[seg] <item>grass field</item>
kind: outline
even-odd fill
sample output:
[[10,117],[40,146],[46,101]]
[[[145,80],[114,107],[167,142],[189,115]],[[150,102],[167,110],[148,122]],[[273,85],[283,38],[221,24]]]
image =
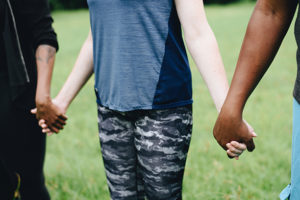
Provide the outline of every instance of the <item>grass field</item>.
[[[252,153],[245,153],[239,161],[229,160],[215,141],[212,135],[212,130],[217,114],[205,85],[191,60],[191,65],[193,73],[194,101],[194,122],[193,135],[185,174],[183,196],[185,200],[271,200],[276,199],[281,190],[289,183],[290,167],[292,112],[292,91],[296,73],[296,47],[292,26],[272,66],[248,103],[244,115],[247,120],[255,129],[258,136],[256,140],[257,149]],[[47,185],[53,199],[58,200],[108,200],[109,196],[101,157],[97,127],[97,118],[95,98],[93,90],[93,79],[91,79],[73,103],[67,113],[69,117],[68,125],[60,135],[49,137],[48,141],[45,172],[47,180]],[[227,6],[211,6],[206,9],[209,22],[216,35],[229,79],[231,79],[248,20],[251,14],[254,4],[236,4]],[[55,96],[71,70],[81,46],[87,35],[89,27],[89,16],[87,11],[54,12],[55,26],[60,44],[53,81],[52,95]]]

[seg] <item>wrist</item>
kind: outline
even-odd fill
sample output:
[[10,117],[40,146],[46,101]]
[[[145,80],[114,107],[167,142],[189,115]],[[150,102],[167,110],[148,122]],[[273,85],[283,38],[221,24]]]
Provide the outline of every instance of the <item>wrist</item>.
[[243,110],[242,108],[232,103],[226,103],[226,101],[221,109],[220,113],[221,113],[232,118],[242,118]]
[[58,106],[65,111],[66,111],[69,106],[70,103],[62,97],[58,95],[59,96],[56,96],[53,100],[54,103]]
[[49,94],[38,94],[37,92],[36,96],[35,101],[38,107],[39,106],[46,105],[50,103],[51,102],[51,98]]

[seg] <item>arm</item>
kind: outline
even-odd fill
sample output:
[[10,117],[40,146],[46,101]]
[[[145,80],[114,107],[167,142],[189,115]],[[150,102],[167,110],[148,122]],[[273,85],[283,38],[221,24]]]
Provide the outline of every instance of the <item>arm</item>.
[[61,107],[65,110],[67,110],[73,99],[74,99],[81,89],[89,79],[93,73],[93,41],[91,31],[90,31],[88,36],[82,47],[79,55],[74,66],[72,71],[64,85],[57,96],[56,95],[55,102]]
[[[189,50],[208,88],[214,102],[217,110],[220,111],[227,94],[228,88],[229,88],[227,79],[222,60],[219,51],[218,45],[214,35],[207,21],[204,9],[203,2],[198,0],[192,0],[188,1],[184,0],[176,0],[176,6],[181,23],[184,31],[186,43]],[[246,148],[245,145],[237,142],[232,141],[232,144],[228,144],[228,154],[232,157],[236,157],[237,160],[239,156]]]
[[186,43],[190,53],[195,62],[197,67],[201,74],[208,88],[216,107],[218,111],[220,111],[227,94],[228,88],[229,88],[227,79],[222,60],[219,51],[218,45],[214,35],[207,21],[204,9],[203,2],[198,0],[176,0],[176,6],[178,13],[183,29]]
[[293,18],[297,4],[297,0],[258,0],[257,4],[249,23],[241,50],[236,69],[228,95],[214,128],[214,136],[222,147],[226,150],[226,143],[227,143],[233,140],[246,143],[248,150],[252,151],[255,147],[251,135],[242,120],[242,115],[244,106],[248,98],[270,65],[277,52]]
[[[69,76],[59,93],[56,97],[52,102],[52,106],[55,106],[61,109],[64,114],[69,106],[81,89],[89,79],[93,73],[93,44],[91,30],[88,36],[82,47],[78,57],[72,71]],[[48,133],[50,136],[54,130],[51,128],[49,123],[43,117],[39,122],[40,126],[43,128],[43,132]]]
[[44,119],[49,124],[49,128],[55,132],[57,132],[62,129],[65,124],[66,117],[63,111],[56,106],[52,104],[50,92],[50,88],[55,58],[56,50],[54,47],[47,45],[39,45],[36,51],[37,75],[37,77],[36,102],[37,111],[36,114],[37,119]]
[[52,27],[53,20],[50,14],[49,4],[47,0],[29,0],[25,2],[19,2],[17,8],[20,15],[23,19],[24,25],[30,32],[32,41],[33,49],[35,53],[37,69],[37,79],[36,100],[36,104],[37,110],[36,115],[37,119],[45,119],[49,125],[49,128],[55,132],[62,128],[65,123],[66,118],[61,110],[57,107],[51,104],[50,89],[51,81],[55,58],[56,53],[58,46],[56,35]]

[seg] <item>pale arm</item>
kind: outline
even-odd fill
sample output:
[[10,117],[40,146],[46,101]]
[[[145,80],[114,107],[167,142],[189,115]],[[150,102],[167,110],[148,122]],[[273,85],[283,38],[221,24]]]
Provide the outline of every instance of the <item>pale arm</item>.
[[218,45],[214,35],[207,21],[202,0],[176,0],[176,6],[180,20],[184,33],[185,40],[189,51],[208,88],[214,102],[217,110],[220,111],[227,94],[229,88],[227,79],[223,64],[219,51]]
[[56,103],[59,105],[66,111],[68,107],[79,92],[85,84],[89,79],[93,73],[93,43],[91,31],[90,31],[88,36],[82,47],[79,55],[74,66],[72,71],[69,76],[67,80],[58,94],[55,99]]
[[[67,80],[64,84],[58,95],[56,97],[52,102],[52,105],[57,107],[64,113],[66,113],[67,109],[71,103],[73,99],[74,99],[81,89],[89,79],[93,73],[93,44],[91,30],[88,36],[83,45],[73,68]],[[59,132],[50,127],[50,125],[43,117],[39,122],[40,126],[43,128],[43,132],[47,133],[51,135],[53,131],[57,133]]]
[[[189,51],[208,88],[214,102],[217,110],[220,111],[224,102],[229,88],[227,79],[223,63],[219,51],[218,45],[215,37],[207,21],[203,5],[203,1],[197,0],[176,0],[176,6],[178,13],[183,29],[186,43]],[[228,155],[238,158],[238,156],[246,149],[245,145],[237,142],[233,142],[234,145],[228,144]]]

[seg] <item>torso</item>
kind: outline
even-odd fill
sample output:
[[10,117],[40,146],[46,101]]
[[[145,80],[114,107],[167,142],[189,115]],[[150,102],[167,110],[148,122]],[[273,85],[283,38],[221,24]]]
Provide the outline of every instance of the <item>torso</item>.
[[174,107],[192,103],[191,80],[191,76],[184,45],[181,34],[181,28],[173,0],[88,0],[89,5],[94,45],[94,55],[95,87],[98,91],[98,102],[102,105],[117,110],[124,111],[140,109],[153,109]]

